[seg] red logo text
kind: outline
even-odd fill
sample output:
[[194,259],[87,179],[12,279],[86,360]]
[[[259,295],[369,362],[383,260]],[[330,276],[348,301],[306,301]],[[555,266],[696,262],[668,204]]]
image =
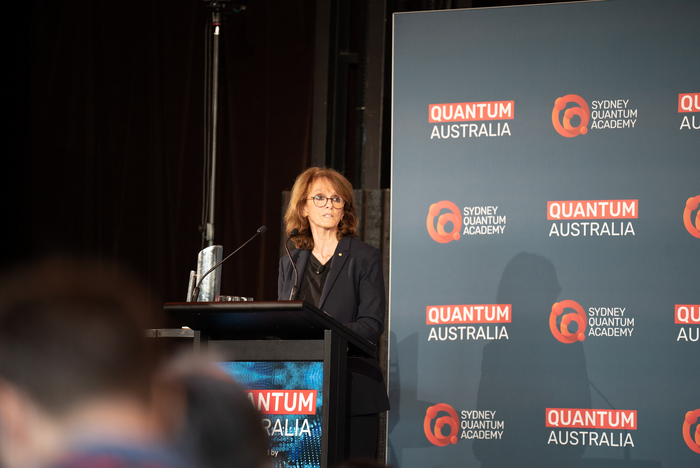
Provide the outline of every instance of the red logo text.
[[675,305],[675,324],[700,324],[700,305]]
[[456,324],[479,323],[511,323],[511,312],[512,308],[511,304],[486,304],[482,305],[476,305],[426,306],[426,324]]
[[508,120],[514,118],[514,101],[492,101],[488,102],[449,103],[445,104],[429,104],[429,122],[453,122],[474,121],[497,120]]
[[599,429],[618,429],[637,430],[637,411],[633,410],[613,410],[591,409],[551,408],[546,408],[546,427],[584,428]]
[[269,415],[280,414],[316,414],[316,406],[317,390],[247,390],[248,398],[261,413]]
[[638,218],[638,200],[582,200],[578,201],[547,201],[547,220],[553,220],[586,219],[634,219]]
[[700,112],[700,93],[685,93],[679,94],[678,103],[678,112],[681,113]]

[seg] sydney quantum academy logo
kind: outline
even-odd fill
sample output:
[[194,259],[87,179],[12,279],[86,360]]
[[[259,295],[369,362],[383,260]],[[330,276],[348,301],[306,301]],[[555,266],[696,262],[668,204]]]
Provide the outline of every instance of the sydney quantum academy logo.
[[[457,444],[459,439],[502,439],[505,431],[505,421],[496,419],[496,410],[461,410],[460,415],[448,404],[440,403],[428,408],[424,420],[424,432],[428,440],[434,445],[443,447],[452,444]],[[449,433],[444,435],[443,428],[449,425]],[[442,412],[447,414],[438,417]]]
[[[700,195],[689,198],[687,201],[683,216],[684,225],[690,234],[696,238],[700,238],[700,211],[698,208],[700,204]],[[698,210],[695,217],[694,224],[692,218],[692,214],[694,210]]]
[[[695,411],[689,411],[686,415],[684,421],[682,430],[684,439],[688,447],[693,451],[700,454],[700,424],[697,424],[700,417],[700,409],[696,409]],[[691,427],[696,424],[693,438],[692,434]]]
[[[556,99],[552,114],[552,122],[555,129],[559,134],[565,137],[570,138],[580,135],[585,135],[588,131],[588,126],[590,118],[590,110],[588,104],[579,96],[574,94],[570,94]],[[574,120],[576,115],[579,121],[577,125],[572,125],[570,121]],[[560,113],[564,110],[563,120],[560,121]],[[565,108],[571,103],[575,103],[575,107]]]
[[[600,337],[631,337],[634,329],[635,318],[631,317],[626,307],[589,307],[587,315],[580,303],[570,300],[565,300],[553,305],[549,321],[550,329],[553,335],[558,341],[568,344],[584,340],[587,336]],[[571,333],[569,326],[575,323],[576,331]],[[564,313],[566,309],[574,309],[571,313]]]
[[[581,305],[574,301],[570,300],[565,300],[554,304],[551,311],[549,323],[551,332],[556,339],[563,343],[573,343],[577,341],[583,341],[586,336],[587,319],[586,314]],[[570,332],[568,328],[571,322],[575,322],[577,327],[575,332]],[[564,310],[568,308],[573,309],[576,313],[571,313],[563,314]],[[557,320],[561,315],[561,319],[559,327],[557,327]]]
[[556,99],[552,112],[552,123],[556,131],[564,137],[571,138],[581,135],[586,135],[590,129],[619,129],[634,128],[637,120],[638,110],[629,107],[630,99],[609,99],[593,100],[590,107],[584,99],[577,95],[570,94]]
[[[460,238],[459,227],[461,224],[461,215],[459,210],[455,204],[447,200],[443,200],[430,206],[427,219],[427,229],[431,238],[437,242],[442,243],[447,243]],[[451,223],[452,225],[450,232],[445,231],[447,223]],[[440,214],[443,209],[450,210],[446,213]],[[437,218],[437,230],[434,224]]]
[[[457,443],[460,423],[456,411],[448,404],[440,403],[428,408],[424,420],[424,431],[427,438],[433,445],[440,446],[444,446]],[[450,426],[450,431],[448,435],[444,436],[442,430],[445,425]],[[440,412],[445,412],[449,415],[445,416],[437,417]],[[431,428],[433,419],[435,421],[434,428]]]
[[459,240],[462,235],[483,235],[504,234],[506,222],[506,215],[498,215],[499,206],[465,206],[461,213],[456,204],[446,199],[437,203],[430,205],[426,222],[427,231],[432,239],[440,243],[446,243]]

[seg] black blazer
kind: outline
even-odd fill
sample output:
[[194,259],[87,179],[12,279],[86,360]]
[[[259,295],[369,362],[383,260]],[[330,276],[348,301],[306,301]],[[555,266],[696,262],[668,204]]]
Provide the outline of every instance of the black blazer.
[[[379,250],[353,237],[345,237],[340,240],[329,265],[329,270],[320,299],[319,307],[364,338],[376,344],[384,329],[385,303],[385,294],[382,261],[382,256]],[[349,381],[348,389],[351,415],[372,414],[389,409],[386,388],[377,359],[353,358],[348,360]],[[280,259],[278,282],[278,300],[288,300],[295,280],[294,270],[287,255]],[[293,250],[291,254],[299,273],[299,285],[301,284],[309,256],[311,252],[307,250]]]

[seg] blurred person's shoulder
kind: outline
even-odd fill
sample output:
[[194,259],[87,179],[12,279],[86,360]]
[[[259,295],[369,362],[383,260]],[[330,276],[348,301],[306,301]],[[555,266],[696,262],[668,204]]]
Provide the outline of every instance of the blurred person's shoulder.
[[194,468],[194,464],[187,462],[162,446],[156,445],[129,445],[95,444],[90,446],[78,447],[47,468]]

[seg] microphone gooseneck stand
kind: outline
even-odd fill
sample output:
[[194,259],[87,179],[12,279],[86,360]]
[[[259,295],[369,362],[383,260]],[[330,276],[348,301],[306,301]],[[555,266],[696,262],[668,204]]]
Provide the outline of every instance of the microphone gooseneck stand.
[[192,302],[198,302],[199,293],[201,284],[205,277],[215,270],[224,262],[240,250],[257,236],[265,233],[267,229],[266,226],[261,226],[251,238],[250,238],[238,248],[226,257],[211,268],[198,279],[193,291],[192,298]]
[[293,268],[295,272],[295,282],[290,294],[289,300],[291,301],[295,300],[298,290],[298,271],[294,261],[291,255],[288,245],[289,240],[296,236],[299,232],[297,228],[296,228],[291,231],[289,236],[285,242],[284,246]]

